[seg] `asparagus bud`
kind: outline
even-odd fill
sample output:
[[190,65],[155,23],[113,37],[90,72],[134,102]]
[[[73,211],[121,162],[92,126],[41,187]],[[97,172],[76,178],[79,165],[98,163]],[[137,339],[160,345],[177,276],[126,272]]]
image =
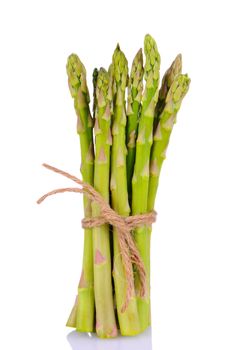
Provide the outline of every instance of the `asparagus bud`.
[[143,87],[143,58],[142,49],[140,49],[136,55],[133,61],[129,81],[128,88],[127,111],[127,125],[126,134],[128,154],[127,155],[127,179],[128,189],[129,201],[131,204],[132,190],[132,185],[131,183],[133,174],[135,158],[135,151],[137,135],[140,110],[141,106],[141,102]]
[[159,116],[162,112],[165,105],[165,100],[169,90],[173,82],[177,75],[181,74],[182,68],[182,58],[181,54],[178,54],[174,61],[173,61],[171,65],[165,73],[164,75],[159,93],[159,98],[156,106],[155,117],[156,118],[158,124],[158,118]]
[[92,78],[93,86],[93,119],[95,119],[96,103],[96,88],[98,73],[99,73],[97,68],[95,68],[93,72]]

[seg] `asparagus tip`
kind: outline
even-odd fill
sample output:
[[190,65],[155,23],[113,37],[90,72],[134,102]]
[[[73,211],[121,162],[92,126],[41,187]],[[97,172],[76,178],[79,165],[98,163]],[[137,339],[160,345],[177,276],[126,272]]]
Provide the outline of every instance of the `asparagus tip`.
[[182,54],[180,53],[176,56],[176,60],[180,60],[178,61],[182,62]]
[[118,45],[115,50],[113,54],[113,68],[114,78],[117,84],[118,84],[121,86],[122,90],[125,90],[128,80],[128,63],[124,53],[120,50],[119,45]]
[[166,102],[167,102],[171,99],[173,99],[174,102],[177,102],[181,100],[186,94],[189,88],[190,83],[191,81],[187,74],[181,74],[177,76],[173,82],[167,95]]
[[160,56],[158,50],[157,45],[155,41],[151,35],[147,34],[144,39],[144,50],[146,57],[146,61],[144,69],[145,69],[145,79],[147,79],[149,75],[150,72],[153,72],[151,76],[149,76],[157,80],[159,75],[160,60]]
[[[137,96],[138,101],[141,98],[143,86],[142,80],[143,78],[143,71],[144,73],[143,66],[143,55],[141,47],[135,56],[135,57],[133,61],[130,75],[129,82],[129,86],[133,87],[136,89],[138,89],[137,94],[139,91],[139,94]],[[129,94],[131,94],[131,93],[129,90]]]
[[98,74],[98,69],[96,68],[94,68],[92,76],[93,78],[93,82],[96,82]]
[[76,97],[79,89],[81,87],[82,92],[83,92],[87,95],[87,99],[89,98],[88,95],[88,91],[86,83],[86,70],[83,64],[80,59],[77,55],[73,53],[68,58],[66,68],[67,73],[68,77],[69,86],[72,97]]
[[182,68],[182,56],[180,52],[176,57],[171,66],[171,70],[173,67],[173,73],[174,75],[179,73],[180,75]]
[[133,59],[133,64],[135,64],[139,63],[143,64],[143,53],[142,48],[140,48],[135,56],[134,61]]

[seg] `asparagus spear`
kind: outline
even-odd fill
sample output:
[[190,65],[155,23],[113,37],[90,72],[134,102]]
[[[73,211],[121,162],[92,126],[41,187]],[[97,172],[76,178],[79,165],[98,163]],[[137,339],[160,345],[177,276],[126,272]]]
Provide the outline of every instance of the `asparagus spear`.
[[[177,75],[174,79],[169,89],[165,100],[165,104],[162,113],[158,117],[159,122],[154,135],[153,145],[151,150],[150,169],[149,189],[148,196],[148,211],[153,210],[159,182],[160,173],[164,159],[166,158],[166,152],[168,145],[173,126],[176,121],[176,116],[180,108],[182,101],[188,90],[190,82],[190,80],[187,75]],[[148,230],[150,235],[153,228],[149,227]]]
[[158,122],[158,118],[164,109],[166,97],[169,90],[174,80],[177,75],[181,74],[182,68],[182,58],[181,54],[178,54],[175,59],[172,63],[171,65],[165,73],[163,77],[161,87],[159,92],[159,96],[155,111],[155,115],[156,125],[157,127]]
[[98,73],[99,73],[97,68],[96,67],[93,71],[92,77],[93,87],[93,119],[95,120],[96,103],[96,88]]
[[126,140],[128,152],[127,155],[127,184],[128,190],[129,202],[131,205],[132,187],[132,182],[131,184],[133,174],[135,158],[135,151],[137,134],[139,114],[141,105],[142,92],[143,88],[143,58],[142,49],[140,49],[136,55],[133,61],[129,81],[128,88],[127,111],[127,121]]
[[[147,212],[148,191],[149,183],[149,168],[150,152],[152,143],[153,127],[154,116],[155,108],[158,98],[159,71],[160,65],[160,58],[155,41],[150,35],[145,35],[144,47],[146,58],[145,68],[144,68],[146,84],[142,100],[142,108],[138,131],[138,135],[136,143],[136,154],[133,178],[132,179],[132,214],[141,214]],[[139,313],[141,330],[146,329],[150,322],[150,235],[147,226],[143,226],[135,229],[135,240],[146,269],[147,277],[147,291],[145,297],[141,298],[138,291],[139,287],[138,278],[136,278],[137,300],[138,309]]]
[[[165,107],[166,99],[172,85],[177,76],[181,74],[182,68],[182,58],[181,54],[178,54],[175,59],[172,63],[171,65],[165,73],[163,77],[161,87],[159,93],[159,98],[156,106],[155,115],[154,128],[154,132],[155,134],[158,124],[160,129],[160,118]],[[153,209],[154,207],[155,198],[158,185],[158,182],[155,190],[153,185],[149,186],[148,205],[148,209],[149,211]],[[154,156],[155,140],[153,142],[151,153],[151,161]],[[151,169],[150,170],[150,176],[149,183],[153,183]],[[157,130],[157,133],[159,133],[159,130]]]
[[182,101],[188,90],[190,82],[190,80],[187,75],[181,74],[175,77],[166,97],[164,109],[159,117],[159,122],[158,126],[154,135],[154,139],[152,147],[150,165],[150,179],[149,184],[148,207],[148,211],[153,209],[155,201],[159,180],[160,173],[163,162],[166,156],[166,151],[169,141],[173,126],[176,121],[176,115],[180,108]]
[[[103,226],[93,228],[94,271],[94,289],[96,309],[96,331],[99,337],[115,337],[117,334],[117,330],[114,311],[113,300],[111,266],[110,241],[109,232],[109,225],[101,225]],[[109,82],[109,74],[101,67],[98,76],[96,86],[96,97],[95,132],[96,138],[95,140],[96,150],[94,180],[94,187],[103,197],[109,203],[110,149],[112,143],[111,128],[111,105],[112,97]],[[92,212],[93,216],[100,216],[99,208],[96,202],[92,202]]]
[[[118,45],[113,54],[113,73],[115,85],[114,108],[114,115],[112,131],[113,137],[111,171],[111,185],[112,203],[113,209],[123,216],[128,216],[130,213],[130,209],[128,201],[126,163],[126,153],[127,153],[125,141],[126,141],[125,128],[126,124],[125,101],[125,91],[127,83],[128,68],[128,64],[125,56]],[[119,320],[120,330],[122,335],[134,335],[140,333],[140,328],[134,289],[134,284],[132,287],[132,294],[127,307],[124,311],[123,306],[126,302],[127,294],[127,289],[126,272],[133,276],[132,264],[130,260],[125,263],[122,259],[120,252],[120,242],[118,239],[117,227],[114,227],[114,233],[113,237],[114,241],[114,270],[113,275],[114,279],[116,300],[118,320]]]
[[[71,95],[74,99],[74,105],[77,116],[77,130],[80,139],[81,153],[81,172],[84,181],[92,185],[93,185],[94,156],[92,131],[93,127],[92,119],[89,108],[89,94],[86,82],[86,71],[84,66],[77,55],[73,54],[69,56],[67,64],[67,70],[69,86]],[[85,229],[84,234],[84,247],[82,267],[82,273],[78,288],[78,301],[74,306],[69,318],[67,322],[67,326],[74,327],[79,331],[88,332],[92,332],[94,323],[94,305],[93,282],[93,264],[92,241],[92,229]],[[91,217],[91,204],[88,198],[84,196],[84,212],[86,217]]]

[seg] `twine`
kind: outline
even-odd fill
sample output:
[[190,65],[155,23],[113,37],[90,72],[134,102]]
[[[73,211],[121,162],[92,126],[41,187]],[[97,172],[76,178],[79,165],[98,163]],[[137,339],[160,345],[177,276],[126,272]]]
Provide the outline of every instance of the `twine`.
[[52,171],[68,178],[78,184],[80,188],[76,187],[62,188],[51,191],[42,196],[37,202],[39,204],[44,201],[48,197],[59,193],[70,192],[81,193],[87,196],[91,201],[95,201],[99,206],[100,210],[100,216],[96,217],[86,218],[82,219],[82,228],[92,228],[106,224],[112,225],[115,229],[118,239],[120,250],[125,271],[127,286],[125,302],[121,309],[121,313],[125,311],[133,294],[134,286],[134,278],[132,264],[134,264],[139,274],[141,288],[140,289],[140,296],[144,297],[147,291],[146,284],[146,270],[137,247],[131,234],[131,232],[134,228],[145,225],[150,225],[156,221],[157,212],[153,211],[147,213],[125,217],[121,216],[115,211],[109,205],[100,194],[89,184],[82,181],[76,177],[68,173],[47,164],[43,164],[44,167]]

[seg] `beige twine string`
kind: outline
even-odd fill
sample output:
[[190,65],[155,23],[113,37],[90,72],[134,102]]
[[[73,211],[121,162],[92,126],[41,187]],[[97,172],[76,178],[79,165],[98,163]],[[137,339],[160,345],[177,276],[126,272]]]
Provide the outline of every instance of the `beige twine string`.
[[125,311],[133,294],[134,284],[134,278],[133,274],[132,263],[135,265],[139,275],[141,287],[140,293],[141,297],[144,297],[146,293],[146,273],[144,265],[130,231],[137,227],[144,225],[150,225],[156,221],[156,212],[154,211],[148,213],[126,217],[121,216],[115,212],[99,193],[89,184],[82,181],[76,177],[68,173],[47,164],[43,164],[44,167],[70,179],[82,187],[78,188],[62,188],[51,191],[41,197],[37,202],[39,204],[45,200],[48,197],[55,194],[67,192],[72,192],[81,193],[87,196],[91,200],[96,202],[99,206],[101,215],[98,217],[84,218],[82,221],[82,228],[91,228],[105,224],[109,224],[115,227],[118,237],[119,245],[125,271],[127,286],[126,299],[124,304],[122,307],[121,312]]

